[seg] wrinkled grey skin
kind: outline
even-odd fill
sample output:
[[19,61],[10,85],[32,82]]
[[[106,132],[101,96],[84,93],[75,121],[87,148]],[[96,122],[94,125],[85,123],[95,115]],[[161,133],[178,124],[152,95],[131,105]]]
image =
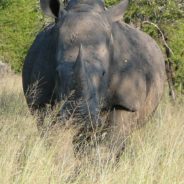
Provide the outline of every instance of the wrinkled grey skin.
[[[67,98],[68,100],[61,110],[60,116],[66,118],[70,115],[68,112],[72,112],[74,104],[78,106],[76,113],[81,115],[83,118],[89,115],[90,119],[84,120],[85,124],[91,124],[91,120],[94,126],[98,126],[101,122],[99,115],[101,111],[110,113],[106,124],[109,124],[113,131],[109,131],[109,135],[113,134],[120,135],[120,140],[116,140],[118,144],[135,128],[142,124],[147,117],[155,110],[162,96],[165,74],[164,57],[154,40],[144,33],[124,23],[120,22],[121,17],[128,5],[128,0],[125,0],[119,4],[105,11],[103,0],[70,0],[65,9],[59,9],[57,0],[41,0],[41,6],[43,11],[48,15],[54,16],[57,20],[55,24],[47,28],[39,34],[30,49],[24,63],[23,72],[23,87],[27,102],[30,107],[33,111],[38,110],[42,111],[47,103],[53,105],[57,102]],[[27,95],[31,87],[37,81],[37,92],[35,96]]]

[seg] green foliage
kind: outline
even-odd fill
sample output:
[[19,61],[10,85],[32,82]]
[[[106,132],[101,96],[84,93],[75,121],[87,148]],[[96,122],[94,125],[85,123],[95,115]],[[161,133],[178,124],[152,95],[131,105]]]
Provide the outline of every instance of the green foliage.
[[11,2],[11,0],[0,0],[0,9],[3,9],[7,7]]
[[1,22],[0,29],[0,59],[10,64],[13,70],[17,72],[21,71],[23,61],[28,49],[36,34],[40,28],[40,22],[41,16],[40,16],[36,0],[32,1],[24,0],[0,0],[0,24]]
[[105,3],[107,7],[111,6],[119,2],[121,0],[105,0]]
[[130,4],[130,7],[128,12],[127,13],[126,18],[128,18],[134,21],[141,21],[149,19],[151,21],[159,23],[160,22],[168,22],[174,21],[179,18],[182,18],[183,16],[183,12],[182,7],[178,1],[177,3],[177,0],[136,0],[132,0]]
[[179,20],[169,26],[165,25],[165,29],[164,27],[165,32],[167,32],[168,42],[169,45],[172,49],[174,53],[172,56],[172,60],[174,61],[175,75],[175,87],[176,87],[178,91],[180,91],[184,92],[184,21]]

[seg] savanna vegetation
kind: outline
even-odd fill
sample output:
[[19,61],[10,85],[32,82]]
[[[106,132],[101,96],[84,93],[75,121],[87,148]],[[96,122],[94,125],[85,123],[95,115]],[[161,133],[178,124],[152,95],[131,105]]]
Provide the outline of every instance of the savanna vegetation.
[[[147,124],[143,128],[136,131],[129,137],[126,148],[117,164],[110,156],[104,160],[104,154],[108,155],[111,153],[105,153],[99,144],[93,149],[93,155],[86,156],[80,161],[74,157],[72,148],[72,136],[75,130],[68,128],[56,128],[50,131],[44,138],[40,138],[36,126],[36,117],[31,116],[26,104],[22,91],[20,76],[14,75],[7,75],[0,79],[0,183],[3,184],[83,184],[137,184],[174,184],[183,184],[184,180],[184,126],[183,122],[184,118],[184,98],[178,98],[176,103],[171,102],[167,94],[164,97],[157,111]],[[46,118],[46,123],[52,120],[53,116],[49,114]]]
[[[29,47],[37,34],[48,22],[40,11],[38,1],[18,0],[0,0],[0,60],[10,64],[12,69],[19,74],[8,74],[0,76],[0,184],[9,184],[70,184],[139,184],[184,184],[184,99],[181,93],[184,91],[184,0],[131,0],[129,8],[124,17],[124,21],[141,29],[151,35],[159,44],[166,56],[166,61],[172,65],[173,73],[172,77],[173,83],[178,92],[178,96],[175,103],[169,98],[167,90],[162,101],[153,117],[149,121],[146,126],[136,131],[128,138],[128,142],[126,148],[121,157],[119,163],[115,163],[110,157],[104,161],[103,157],[104,153],[98,144],[93,151],[93,155],[84,157],[82,161],[77,160],[73,155],[72,136],[75,130],[71,128],[57,128],[50,130],[45,138],[40,138],[36,126],[36,117],[31,116],[26,104],[23,94],[20,74],[23,61]],[[106,0],[106,5],[110,6],[119,1],[117,0]],[[49,123],[53,117],[49,112],[46,118],[46,123]]]

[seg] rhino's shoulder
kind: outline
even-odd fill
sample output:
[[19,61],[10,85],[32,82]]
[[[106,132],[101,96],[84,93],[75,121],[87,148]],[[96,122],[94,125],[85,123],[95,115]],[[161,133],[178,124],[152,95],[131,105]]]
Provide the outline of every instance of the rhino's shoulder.
[[149,60],[155,60],[155,62],[160,62],[160,60],[164,60],[164,58],[162,52],[160,48],[156,42],[152,37],[140,30],[134,27],[122,22],[117,22],[113,24],[112,28],[112,32],[115,42],[115,46],[116,50],[120,50],[116,48],[119,48],[123,51],[130,55],[135,56],[138,60],[137,56],[139,55],[143,56]]

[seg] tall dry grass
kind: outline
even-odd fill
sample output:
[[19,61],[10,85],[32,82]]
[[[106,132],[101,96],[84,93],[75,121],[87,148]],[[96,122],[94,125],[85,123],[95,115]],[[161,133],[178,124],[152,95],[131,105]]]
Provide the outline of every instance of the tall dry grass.
[[30,115],[23,96],[21,85],[21,80],[20,76],[13,75],[9,75],[0,79],[0,183],[5,184],[72,184],[133,184],[184,184],[184,102],[181,96],[176,104],[172,104],[166,95],[153,118],[148,122],[146,126],[141,129],[134,132],[129,139],[129,142],[118,164],[115,166],[111,160],[104,162],[101,161],[101,154],[100,149],[96,148],[95,154],[98,159],[94,163],[89,160],[85,159],[82,163],[74,158],[72,148],[72,130],[67,129],[63,130],[57,130],[51,135],[41,139],[36,128],[35,118]]

